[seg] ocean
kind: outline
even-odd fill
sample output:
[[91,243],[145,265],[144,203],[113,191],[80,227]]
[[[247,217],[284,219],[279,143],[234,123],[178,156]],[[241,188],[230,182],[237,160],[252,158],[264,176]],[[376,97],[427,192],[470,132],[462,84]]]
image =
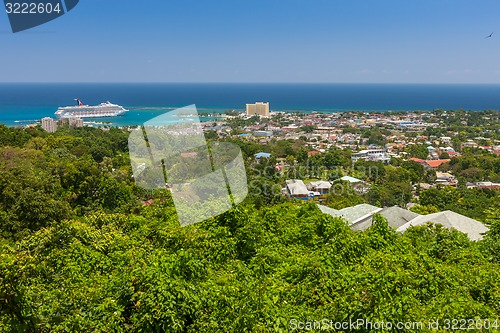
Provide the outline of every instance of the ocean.
[[[35,122],[46,116],[54,117],[54,113],[59,106],[73,105],[75,98],[79,98],[86,104],[93,105],[108,101],[121,105],[131,111],[120,117],[93,119],[97,121],[108,121],[117,126],[138,125],[169,110],[193,104],[197,106],[199,112],[210,114],[232,110],[243,111],[246,103],[252,103],[258,101],[269,101],[271,110],[277,111],[326,112],[353,111],[403,111],[443,109],[447,110],[458,109],[473,110],[500,109],[500,84],[263,84],[249,84],[167,83],[132,83],[128,84],[110,83],[81,84],[71,83],[30,83],[14,84],[0,83],[0,122],[9,126],[19,126]],[[205,116],[201,120],[213,120],[213,117]]]

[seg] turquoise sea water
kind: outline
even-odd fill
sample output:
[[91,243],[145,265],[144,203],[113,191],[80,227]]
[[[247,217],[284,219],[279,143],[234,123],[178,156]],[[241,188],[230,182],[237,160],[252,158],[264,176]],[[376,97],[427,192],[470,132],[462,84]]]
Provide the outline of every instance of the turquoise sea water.
[[[99,122],[110,121],[114,125],[139,125],[152,118],[170,110],[196,103],[199,113],[216,113],[231,110],[243,111],[246,103],[252,103],[256,101],[269,101],[272,110],[278,111],[325,112],[332,112],[356,110],[371,111],[402,110],[402,111],[444,109],[448,110],[461,108],[469,110],[500,109],[500,85],[432,84],[186,84],[167,83],[163,84],[89,84],[4,84],[0,85],[0,123],[12,126],[28,124],[47,116],[53,116],[59,106],[73,105],[75,98],[81,98],[86,104],[93,105],[108,101],[121,105],[131,111],[120,117],[94,119]],[[213,117],[201,117],[202,121],[213,120]]]
[[[153,108],[149,107],[123,106],[130,111],[123,115],[115,117],[87,118],[84,119],[85,123],[93,123],[97,126],[134,126],[142,124],[148,120],[175,109],[170,107],[157,107]],[[0,106],[0,123],[10,126],[22,126],[34,123],[46,116],[56,118],[54,115],[55,107],[44,106],[7,105],[9,106]],[[211,121],[215,121],[222,118],[213,114],[224,113],[225,109],[209,108],[198,108],[200,121],[204,122]]]

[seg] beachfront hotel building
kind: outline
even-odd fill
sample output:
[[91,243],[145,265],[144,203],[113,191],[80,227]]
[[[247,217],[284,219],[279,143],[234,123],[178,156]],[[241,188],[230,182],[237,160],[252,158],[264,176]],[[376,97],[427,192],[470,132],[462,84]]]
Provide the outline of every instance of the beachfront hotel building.
[[57,121],[49,117],[46,117],[41,120],[41,125],[44,130],[50,133],[54,133],[57,129]]
[[269,102],[257,102],[254,104],[246,104],[246,112],[247,116],[259,115],[260,116],[269,116]]
[[69,127],[74,128],[83,127],[84,125],[83,119],[82,119],[78,117],[70,117],[68,121],[68,123]]

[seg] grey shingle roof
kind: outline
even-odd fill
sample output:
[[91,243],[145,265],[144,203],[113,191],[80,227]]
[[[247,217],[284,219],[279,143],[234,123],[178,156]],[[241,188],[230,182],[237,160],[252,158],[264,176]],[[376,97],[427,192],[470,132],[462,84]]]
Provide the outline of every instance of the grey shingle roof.
[[452,228],[467,234],[471,240],[479,240],[483,238],[482,234],[489,230],[488,228],[480,222],[476,220],[448,210],[446,211],[425,215],[419,216],[398,228],[397,231],[402,232],[406,231],[411,226],[415,226],[424,225],[428,222],[436,224],[440,224],[449,229]]
[[305,185],[302,180],[286,180],[286,184],[289,191],[291,195],[308,195],[309,191]]
[[326,181],[317,181],[316,182],[312,182],[308,185],[312,188],[321,189],[330,189],[332,185],[330,182]]
[[339,216],[338,213],[339,211],[335,209],[330,208],[326,206],[318,204],[319,209],[325,214],[328,214],[335,217]]
[[[397,206],[393,206],[391,207],[387,207],[382,209],[379,213],[387,219],[388,225],[396,229],[412,220],[420,215],[416,213],[410,211]],[[366,230],[372,225],[372,221],[373,215],[371,215],[359,221],[350,226],[354,230]]]
[[351,207],[344,208],[340,210],[337,210],[326,207],[327,206],[318,205],[320,209],[324,213],[329,214],[335,217],[342,217],[350,223],[354,223],[361,218],[364,218],[365,216],[369,216],[383,209],[367,204],[360,204],[355,206]]
[[483,223],[452,211],[445,211],[427,215],[420,215],[397,206],[389,207],[383,209],[367,204],[363,204],[338,210],[333,209],[323,205],[317,205],[323,213],[336,217],[342,217],[350,223],[353,230],[365,230],[371,226],[372,218],[374,214],[379,213],[387,219],[390,226],[396,228],[398,232],[404,232],[410,227],[424,225],[428,222],[436,224],[440,224],[449,229],[453,228],[468,235],[471,240],[479,240],[483,238],[483,234],[489,230]]
[[339,213],[341,216],[351,223],[355,223],[356,222],[360,219],[374,214],[382,210],[382,209],[372,205],[366,204],[360,204],[352,207],[348,207],[340,210]]
[[362,182],[362,180],[360,179],[349,176],[346,176],[339,178],[344,181],[347,181],[351,183],[355,183]]

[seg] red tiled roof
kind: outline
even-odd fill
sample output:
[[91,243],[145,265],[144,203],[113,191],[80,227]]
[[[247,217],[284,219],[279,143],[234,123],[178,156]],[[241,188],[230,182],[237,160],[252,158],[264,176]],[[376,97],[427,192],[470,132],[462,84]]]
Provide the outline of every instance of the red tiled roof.
[[446,163],[450,161],[450,159],[444,159],[440,160],[426,160],[425,163],[432,168],[436,168],[440,166],[442,164]]
[[318,151],[309,151],[308,154],[308,158],[309,156],[318,155],[322,153]]
[[422,159],[416,158],[411,158],[409,159],[417,163],[425,163],[426,161]]

